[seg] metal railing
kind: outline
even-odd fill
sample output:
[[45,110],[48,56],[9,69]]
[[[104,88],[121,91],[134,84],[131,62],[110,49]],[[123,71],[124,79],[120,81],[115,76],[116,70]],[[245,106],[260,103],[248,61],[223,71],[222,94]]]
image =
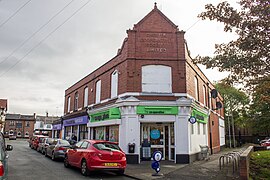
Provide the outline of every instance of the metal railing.
[[[229,170],[230,163],[231,165],[232,163],[232,169],[234,174],[238,169],[239,171],[239,168],[240,156],[243,151],[241,150],[238,151],[236,151],[230,152],[226,154],[220,156],[219,159],[219,166],[220,170],[225,167],[227,166]],[[226,160],[226,164],[225,165],[224,159]]]

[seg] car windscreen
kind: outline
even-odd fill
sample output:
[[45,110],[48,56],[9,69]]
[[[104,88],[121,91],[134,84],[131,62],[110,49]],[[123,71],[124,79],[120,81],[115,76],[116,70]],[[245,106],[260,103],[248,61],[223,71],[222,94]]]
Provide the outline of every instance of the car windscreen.
[[109,151],[116,150],[120,150],[120,147],[116,144],[104,142],[99,142],[101,143],[97,143],[93,144],[94,147],[99,150],[105,150]]
[[70,144],[68,141],[64,140],[59,140],[59,144],[65,146],[69,146]]

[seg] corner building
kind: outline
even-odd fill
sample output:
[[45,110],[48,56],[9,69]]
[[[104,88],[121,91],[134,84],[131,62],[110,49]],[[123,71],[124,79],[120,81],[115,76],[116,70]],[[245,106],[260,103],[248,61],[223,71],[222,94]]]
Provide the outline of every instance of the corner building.
[[[214,99],[210,97],[210,92],[214,87],[204,74],[192,61],[189,55],[187,45],[184,38],[185,31],[179,31],[177,26],[166,17],[155,5],[154,9],[135,25],[132,30],[127,30],[127,36],[115,57],[73,85],[65,91],[65,112],[63,123],[73,120],[70,124],[74,125],[76,120],[81,123],[72,127],[64,127],[64,135],[68,136],[75,131],[80,140],[80,134],[87,130],[87,138],[92,139],[101,139],[119,142],[120,147],[125,151],[128,163],[139,163],[144,160],[149,160],[154,150],[160,150],[163,154],[163,160],[170,160],[176,163],[189,163],[198,159],[201,150],[199,145],[206,145],[210,147],[212,153],[218,152],[225,143],[223,109],[214,110],[216,101],[223,102],[221,95]],[[192,115],[197,119],[196,123],[191,124],[189,120]],[[89,119],[86,124],[85,115]]]

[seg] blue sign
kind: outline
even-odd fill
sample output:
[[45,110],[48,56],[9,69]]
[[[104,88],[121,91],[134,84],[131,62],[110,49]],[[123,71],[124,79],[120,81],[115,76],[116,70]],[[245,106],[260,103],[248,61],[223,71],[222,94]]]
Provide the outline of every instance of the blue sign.
[[155,130],[151,130],[150,135],[152,140],[153,139],[159,139],[160,137],[160,131],[157,129],[153,129]]
[[189,122],[192,124],[196,123],[197,120],[196,119],[194,116],[192,116],[189,118]]
[[70,126],[83,124],[87,124],[89,120],[88,121],[88,116],[80,116],[82,117],[78,117],[66,120],[63,121],[63,125],[66,126]]
[[152,154],[154,155],[152,156],[154,161],[151,165],[152,169],[154,169],[156,172],[157,173],[152,175],[158,175],[158,174],[160,170],[160,166],[159,162],[161,161],[163,156],[161,151],[156,151]]

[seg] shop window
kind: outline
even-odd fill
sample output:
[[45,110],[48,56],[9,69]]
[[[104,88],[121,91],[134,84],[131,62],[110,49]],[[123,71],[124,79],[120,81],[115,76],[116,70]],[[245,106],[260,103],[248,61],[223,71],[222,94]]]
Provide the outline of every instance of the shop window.
[[96,82],[96,93],[95,102],[98,103],[100,102],[101,96],[101,80],[100,80]]
[[88,139],[88,130],[86,125],[80,125],[79,129],[80,127],[80,131],[79,140]]
[[200,134],[200,123],[197,123],[197,133]]
[[199,100],[199,94],[198,83],[198,79],[195,75],[194,80],[194,86],[195,84],[194,88],[195,94],[195,98],[198,102]]
[[118,93],[118,71],[116,70],[112,73],[111,78],[111,98],[117,97]]
[[118,126],[110,126],[109,129],[109,141],[116,142],[120,141],[119,140],[119,130]]
[[172,93],[172,82],[171,67],[160,65],[148,65],[142,67],[142,92],[147,92],[166,93]]
[[203,124],[203,135],[207,134],[206,133],[206,124]]
[[67,100],[67,102],[68,107],[67,108],[67,112],[70,112],[70,104],[71,100],[69,96]]
[[66,128],[65,126],[65,139],[69,140],[71,137],[71,126],[67,126]]
[[88,105],[88,87],[85,87],[84,90],[84,107],[87,107]]
[[99,140],[105,140],[105,132],[104,127],[98,127],[96,128],[95,128],[94,132],[95,134],[94,139]]
[[75,93],[74,106],[74,110],[78,110],[78,104],[79,96],[78,92]]

